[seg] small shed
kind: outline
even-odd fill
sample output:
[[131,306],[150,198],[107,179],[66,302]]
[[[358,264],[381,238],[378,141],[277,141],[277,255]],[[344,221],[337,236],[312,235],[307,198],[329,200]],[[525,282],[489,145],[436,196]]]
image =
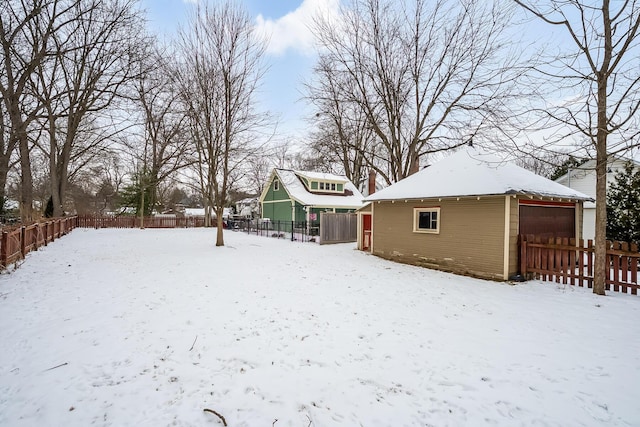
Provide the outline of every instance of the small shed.
[[590,197],[540,176],[488,153],[468,147],[366,198],[367,206],[359,211],[358,247],[383,258],[473,276],[497,280],[506,280],[518,272],[518,234],[580,238],[582,231],[582,206]]

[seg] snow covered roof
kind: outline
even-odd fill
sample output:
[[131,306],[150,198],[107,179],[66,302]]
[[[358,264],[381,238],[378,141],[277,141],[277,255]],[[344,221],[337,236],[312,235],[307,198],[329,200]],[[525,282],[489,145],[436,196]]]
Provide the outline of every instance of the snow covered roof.
[[435,164],[416,173],[366,198],[366,201],[427,198],[440,197],[522,194],[582,200],[592,200],[589,196],[564,186],[490,154],[471,147],[467,147]]
[[184,211],[185,216],[205,216],[205,209],[203,208],[185,208],[185,213]]
[[350,180],[345,176],[337,175],[333,174],[317,172],[303,171],[295,170],[294,172],[298,175],[313,180],[333,181],[342,182],[347,182]]
[[[351,209],[356,209],[362,206],[364,198],[352,182],[345,176],[312,172],[288,170],[289,169],[274,169],[275,172],[291,198],[306,206],[333,207]],[[346,191],[347,195],[333,194],[317,194],[309,192],[302,181],[299,176],[302,176],[310,179],[319,180],[336,181],[344,183],[344,188]]]

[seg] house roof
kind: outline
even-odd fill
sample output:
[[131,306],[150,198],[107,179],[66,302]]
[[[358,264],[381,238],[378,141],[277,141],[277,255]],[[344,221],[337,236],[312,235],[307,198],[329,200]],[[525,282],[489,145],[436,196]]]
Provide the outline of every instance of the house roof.
[[[363,196],[349,179],[345,176],[303,171],[297,171],[286,169],[274,169],[274,173],[279,179],[291,198],[306,206],[331,207],[351,209],[356,209],[362,206]],[[335,181],[344,183],[344,189],[349,191],[353,194],[349,195],[319,194],[309,192],[300,178],[300,175],[309,179],[320,180]]]
[[[596,163],[596,159],[590,159],[578,166],[570,168],[568,172],[554,180],[564,185],[568,185],[566,183],[570,181],[569,179],[570,175],[572,177],[578,174],[583,174],[587,171],[595,171]],[[617,155],[609,155],[607,161],[608,167],[615,162],[629,162],[633,163],[636,168],[640,167],[640,161],[630,157],[626,157]]]
[[184,212],[185,216],[205,216],[205,209],[203,208],[185,208]]
[[466,147],[441,161],[410,176],[366,198],[366,201],[431,198],[440,197],[522,194],[583,200],[592,200],[588,196],[543,177],[493,155],[471,147]]

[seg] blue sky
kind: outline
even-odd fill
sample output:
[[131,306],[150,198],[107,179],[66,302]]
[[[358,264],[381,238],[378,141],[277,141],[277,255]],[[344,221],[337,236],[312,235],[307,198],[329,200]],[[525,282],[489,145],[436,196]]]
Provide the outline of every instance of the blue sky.
[[[326,13],[337,14],[340,0],[236,0],[241,2],[255,18],[258,29],[271,36],[265,60],[269,69],[263,80],[260,96],[261,107],[269,111],[277,117],[279,122],[276,139],[280,141],[288,140],[302,147],[308,135],[310,124],[306,119],[313,115],[312,109],[303,98],[303,83],[313,78],[311,70],[315,62],[312,34],[308,27],[312,17],[319,9]],[[170,38],[175,34],[180,25],[186,24],[186,19],[189,9],[194,7],[197,2],[219,2],[225,0],[141,0],[142,5],[147,11],[148,26],[151,32]],[[542,24],[533,18],[523,26],[516,29],[514,36],[521,38],[524,45],[544,39],[553,40],[555,28]],[[551,47],[558,46],[557,40],[561,40],[566,36],[562,34]]]
[[[319,8],[336,11],[340,0],[246,0],[242,3],[255,18],[258,27],[270,35],[270,42],[265,59],[269,69],[263,81],[260,100],[264,108],[271,112],[279,118],[278,139],[298,141],[305,139],[309,125],[304,119],[313,113],[303,98],[303,82],[311,78],[311,69],[315,61],[312,45],[312,36],[307,26],[312,16]],[[142,0],[142,5],[147,11],[148,26],[151,32],[171,38],[179,27],[185,24],[188,11],[199,0]],[[213,2],[220,0],[207,0]]]

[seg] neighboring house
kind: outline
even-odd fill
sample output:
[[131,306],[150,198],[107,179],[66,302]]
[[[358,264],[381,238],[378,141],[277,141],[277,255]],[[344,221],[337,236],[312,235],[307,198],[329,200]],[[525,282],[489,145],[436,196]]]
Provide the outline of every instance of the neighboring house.
[[[595,201],[589,201],[584,203],[583,225],[583,239],[595,239],[595,210],[596,187],[595,160],[590,160],[577,167],[572,168],[564,175],[556,179],[556,182],[581,192],[591,197]],[[636,169],[640,167],[640,163],[631,159],[614,156],[610,156],[607,165],[607,187],[609,187],[614,179],[616,174],[624,169],[627,162],[632,162]]]
[[589,197],[496,157],[470,148],[466,148],[366,198],[371,203],[359,211],[358,248],[370,250],[374,254],[391,260],[496,280],[506,280],[518,273],[518,233],[544,236],[581,237],[582,205]]
[[185,207],[184,212],[185,217],[189,217],[204,218],[205,216],[205,209],[203,208],[186,208]]
[[254,197],[252,198],[247,198],[240,200],[235,203],[236,216],[239,216],[245,218],[254,218],[259,216],[259,205],[258,198]]
[[259,199],[262,212],[262,218],[267,218],[273,221],[319,221],[321,212],[353,212],[362,206],[363,197],[353,183],[344,176],[323,173],[300,171],[285,169],[274,169],[271,174]]
[[[184,216],[188,218],[205,218],[205,208],[185,208],[184,212]],[[232,212],[232,208],[226,207],[223,210],[223,219],[228,219]],[[217,216],[214,209],[211,213],[211,218],[215,219]]]

